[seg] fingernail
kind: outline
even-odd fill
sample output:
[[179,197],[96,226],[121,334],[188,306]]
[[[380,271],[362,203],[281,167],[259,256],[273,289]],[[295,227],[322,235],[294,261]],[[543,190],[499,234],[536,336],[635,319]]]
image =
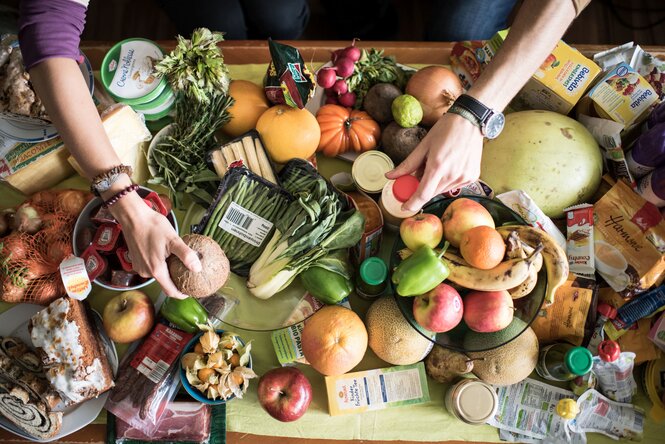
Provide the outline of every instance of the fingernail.
[[202,265],[200,261],[200,260],[197,259],[192,265],[191,269],[194,273],[198,273],[202,271]]

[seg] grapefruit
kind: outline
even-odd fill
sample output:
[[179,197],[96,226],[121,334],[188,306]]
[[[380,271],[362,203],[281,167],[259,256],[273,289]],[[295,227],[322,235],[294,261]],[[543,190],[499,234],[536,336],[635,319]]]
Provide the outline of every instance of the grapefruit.
[[321,136],[319,125],[314,115],[307,110],[294,108],[284,105],[276,105],[266,110],[256,123],[256,128],[259,133],[272,160],[278,163],[285,163],[294,158],[308,159],[316,152]]
[[367,348],[368,340],[367,330],[359,316],[351,310],[340,306],[334,305],[324,307],[311,316],[305,323],[301,336],[303,354],[312,367],[321,374],[330,376],[344,374],[356,366],[362,359]]
[[263,88],[250,81],[242,80],[233,80],[229,87],[229,94],[235,101],[233,105],[228,109],[232,119],[222,127],[222,131],[232,137],[237,137],[255,128],[258,120],[263,113],[268,109],[270,105],[265,95]]

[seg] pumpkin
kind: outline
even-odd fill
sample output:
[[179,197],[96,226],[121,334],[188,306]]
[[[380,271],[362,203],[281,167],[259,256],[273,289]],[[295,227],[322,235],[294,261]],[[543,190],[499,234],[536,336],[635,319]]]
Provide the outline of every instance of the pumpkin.
[[320,126],[321,136],[318,148],[326,156],[333,157],[351,150],[358,152],[362,152],[376,148],[381,132],[379,124],[369,116],[366,112],[352,109],[333,104],[328,104],[321,107],[317,113],[316,118]]
[[270,105],[265,95],[263,88],[252,82],[244,80],[234,80],[230,83],[228,94],[235,100],[228,111],[231,117],[230,121],[222,127],[222,131],[232,137],[237,137],[255,128],[257,122],[261,115],[268,109]]
[[308,159],[315,153],[320,139],[320,130],[316,119],[312,113],[305,109],[292,108],[286,105],[276,105],[265,111],[257,121],[256,127],[272,160],[278,163],[285,163],[294,158]]

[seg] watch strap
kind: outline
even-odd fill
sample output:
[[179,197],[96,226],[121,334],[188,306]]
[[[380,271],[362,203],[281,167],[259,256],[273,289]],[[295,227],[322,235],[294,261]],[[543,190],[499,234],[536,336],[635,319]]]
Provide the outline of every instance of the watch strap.
[[475,126],[479,128],[481,127],[480,122],[475,114],[464,107],[453,104],[446,112],[456,114],[468,120]]
[[474,98],[466,94],[462,94],[455,100],[454,104],[464,108],[474,115],[478,122],[480,127],[484,122],[493,112],[492,110]]

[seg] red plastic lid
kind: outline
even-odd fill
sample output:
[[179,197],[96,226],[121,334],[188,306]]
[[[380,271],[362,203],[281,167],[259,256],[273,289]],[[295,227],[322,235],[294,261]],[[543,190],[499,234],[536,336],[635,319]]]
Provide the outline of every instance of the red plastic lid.
[[405,202],[414,194],[417,189],[419,185],[419,181],[416,177],[409,175],[405,175],[396,179],[393,185],[393,193],[397,200],[401,202]]
[[620,356],[621,351],[618,343],[614,341],[609,340],[605,340],[600,343],[598,347],[599,356],[603,361],[608,362],[612,362],[617,360]]
[[617,316],[617,312],[616,308],[606,303],[602,303],[597,306],[597,312],[599,313],[603,316],[609,319],[613,319]]

